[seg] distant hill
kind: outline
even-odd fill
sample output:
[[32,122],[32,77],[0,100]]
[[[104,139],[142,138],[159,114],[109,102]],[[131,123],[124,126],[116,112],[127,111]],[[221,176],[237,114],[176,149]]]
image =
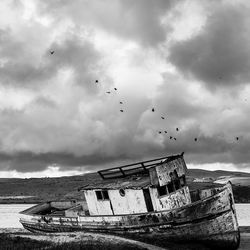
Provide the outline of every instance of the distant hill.
[[241,172],[229,171],[220,170],[212,171],[200,169],[188,169],[188,176],[192,177],[193,178],[200,178],[209,177],[217,179],[218,178],[222,176],[226,176],[243,177],[250,177],[250,173]]
[[[19,200],[13,199],[16,202],[35,203],[50,200],[60,199],[66,195],[70,198],[71,197],[70,193],[78,194],[76,196],[83,195],[77,191],[79,187],[83,186],[87,183],[102,180],[97,173],[84,174],[86,175],[64,177],[52,178],[27,178],[23,179],[11,178],[6,179],[2,178],[0,180],[0,196],[33,196],[26,199]],[[10,199],[6,200],[0,199],[0,203],[9,203],[13,201]]]
[[[70,198],[80,199],[84,198],[82,193],[78,192],[78,188],[89,183],[97,182],[101,180],[101,177],[96,173],[87,173],[89,174],[75,176],[52,178],[28,178],[24,179],[14,178],[0,178],[0,203],[37,203],[50,200],[63,199],[72,199]],[[218,170],[216,171],[211,171],[199,169],[189,169],[187,181],[191,189],[204,188],[208,188],[217,185],[211,182],[205,182],[201,183],[192,181],[196,179],[211,178],[215,180],[222,176],[241,177],[250,177],[250,173],[235,172]],[[250,202],[250,181],[249,185],[239,186],[234,186],[235,202]],[[32,196],[30,197],[20,199],[10,198],[10,196]],[[8,196],[8,199],[3,199],[3,196]]]

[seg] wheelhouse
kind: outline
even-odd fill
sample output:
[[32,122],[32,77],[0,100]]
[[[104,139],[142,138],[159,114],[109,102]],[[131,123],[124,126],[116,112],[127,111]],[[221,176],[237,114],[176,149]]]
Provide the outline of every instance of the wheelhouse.
[[191,203],[189,188],[186,184],[186,176],[187,168],[183,158],[183,154],[163,158],[155,159],[150,161],[146,161],[124,166],[117,168],[113,168],[99,171],[99,173],[102,178],[102,182],[88,184],[80,189],[84,193],[88,208],[88,213],[91,215],[117,215],[143,213],[166,210],[177,208]]

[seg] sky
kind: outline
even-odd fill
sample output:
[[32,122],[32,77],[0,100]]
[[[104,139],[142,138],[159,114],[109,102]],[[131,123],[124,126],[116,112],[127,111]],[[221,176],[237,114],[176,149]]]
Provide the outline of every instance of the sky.
[[0,177],[47,177],[80,174],[133,162],[185,152],[184,157],[188,167],[212,170],[220,169],[250,172],[250,125],[249,121],[250,107],[250,2],[241,0],[218,0],[214,1],[196,0],[191,1],[155,0],[73,0],[0,0]]

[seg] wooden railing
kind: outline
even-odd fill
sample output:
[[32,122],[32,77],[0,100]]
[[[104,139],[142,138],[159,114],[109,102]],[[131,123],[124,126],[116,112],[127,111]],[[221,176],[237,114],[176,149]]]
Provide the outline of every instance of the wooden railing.
[[140,173],[147,172],[149,168],[160,164],[162,163],[162,160],[168,160],[177,157],[182,156],[180,155],[174,155],[176,156],[172,156],[157,158],[152,160],[144,161],[126,165],[119,167],[117,167],[106,169],[99,171],[98,172],[100,176],[104,179],[120,178],[136,174]]

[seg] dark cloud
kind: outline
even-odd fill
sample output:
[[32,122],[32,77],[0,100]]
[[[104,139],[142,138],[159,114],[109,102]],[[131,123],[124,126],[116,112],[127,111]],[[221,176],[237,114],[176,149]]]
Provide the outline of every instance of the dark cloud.
[[[95,170],[177,153],[186,152],[187,163],[233,163],[240,167],[249,162],[250,136],[248,122],[249,107],[238,99],[242,93],[235,97],[226,91],[208,92],[207,86],[211,89],[220,86],[234,86],[249,81],[249,43],[247,34],[249,19],[247,12],[238,5],[234,7],[215,2],[210,9],[211,13],[200,33],[183,41],[175,42],[166,40],[169,30],[162,20],[174,7],[174,16],[178,8],[176,2],[159,0],[117,1],[77,1],[59,0],[55,1],[42,1],[26,14],[27,7],[25,1],[15,11],[25,16],[20,25],[15,23],[0,30],[0,95],[1,99],[0,120],[0,170],[16,170],[20,172],[38,172],[47,169],[49,165],[58,167],[59,171],[70,170]],[[179,69],[179,73],[173,73],[172,66],[162,56],[169,53],[169,60]],[[207,85],[201,85],[199,81],[193,81],[194,78],[201,80]],[[188,10],[180,19],[184,23]],[[248,93],[246,85],[244,96]],[[134,46],[135,42],[143,46]],[[241,140],[235,141],[237,135]],[[161,51],[167,48],[171,51]],[[192,19],[187,18],[189,23]],[[151,111],[154,106],[155,112]],[[164,44],[168,46],[157,46]]]
[[[44,48],[41,52],[41,59],[37,60],[33,57],[32,52],[29,51],[29,46],[22,42],[17,42],[12,35],[10,30],[2,30],[0,33],[0,44],[1,46],[0,55],[5,59],[0,69],[1,84],[14,85],[22,87],[26,86],[30,88],[40,88],[52,78],[57,76],[60,72],[60,70],[69,69],[73,71],[73,76],[72,81],[83,87],[90,92],[96,92],[97,88],[93,83],[96,78],[101,75],[105,79],[105,74],[100,63],[101,57],[100,53],[95,49],[92,43],[86,40],[82,39],[78,36],[69,32],[64,41],[56,41],[50,44],[49,48]],[[53,49],[55,52],[52,56],[49,49]]]
[[181,71],[188,75],[203,81],[210,89],[222,86],[237,86],[243,83],[248,83],[250,79],[249,66],[250,68],[250,38],[249,36],[250,28],[249,8],[242,5],[235,6],[222,4],[220,3],[207,18],[206,23],[199,34],[183,41],[174,42],[170,48],[169,60]]
[[49,153],[35,154],[32,152],[21,152],[13,154],[0,153],[0,166],[4,166],[4,168],[10,171],[12,170],[16,170],[19,172],[34,172],[46,170],[48,166],[54,165],[59,166],[62,170],[75,168],[76,167],[80,167],[84,166],[84,170],[95,170],[99,167],[108,163],[123,159],[123,155],[111,156],[93,155],[83,156],[76,156],[72,154],[66,153]]

